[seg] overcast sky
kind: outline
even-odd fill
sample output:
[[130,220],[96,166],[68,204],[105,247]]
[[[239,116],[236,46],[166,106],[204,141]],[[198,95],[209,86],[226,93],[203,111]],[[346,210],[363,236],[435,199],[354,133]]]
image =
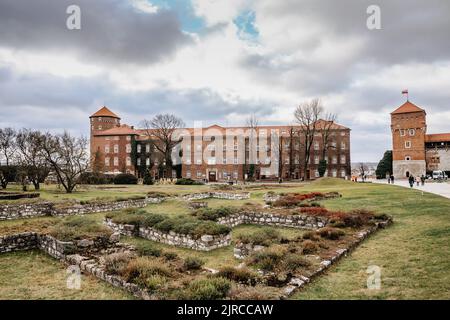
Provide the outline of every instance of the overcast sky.
[[[26,127],[55,131],[69,130],[75,134],[89,135],[88,117],[104,104],[119,115],[125,123],[137,125],[141,120],[162,112],[176,113],[191,127],[194,120],[202,120],[204,124],[241,125],[249,114],[255,113],[261,124],[284,124],[293,122],[292,112],[299,103],[316,97],[321,98],[326,110],[337,113],[339,123],[352,128],[352,161],[379,161],[385,150],[391,148],[389,113],[405,101],[400,92],[408,87],[411,101],[426,109],[428,116],[428,133],[450,132],[450,1],[446,0],[282,0],[27,0],[0,0],[0,126]],[[66,26],[66,7],[75,3],[81,7],[81,30],[68,30]],[[381,30],[368,30],[366,7],[375,3],[381,7]]]

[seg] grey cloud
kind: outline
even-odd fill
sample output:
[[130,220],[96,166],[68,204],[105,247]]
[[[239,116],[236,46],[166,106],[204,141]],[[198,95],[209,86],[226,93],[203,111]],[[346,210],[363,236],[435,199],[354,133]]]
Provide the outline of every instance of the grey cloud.
[[148,64],[168,58],[181,46],[188,45],[192,39],[181,31],[179,22],[175,13],[165,10],[161,10],[153,14],[149,14],[141,12],[131,6],[130,2],[119,0],[79,0],[75,3],[81,7],[81,30],[67,30],[66,25],[66,8],[75,2],[71,0],[36,0],[32,1],[10,0],[1,0],[0,5],[0,46],[26,50],[53,50],[76,53],[83,62],[95,64],[110,63],[133,64]]
[[[123,91],[116,87],[107,77],[101,76],[89,78],[75,77],[65,79],[46,74],[42,74],[30,76],[19,76],[10,68],[0,68],[0,126],[29,127],[57,130],[64,128],[88,133],[88,117],[98,109],[101,105],[105,104],[122,117],[124,121],[136,125],[145,118],[149,118],[158,113],[172,113],[183,118],[187,124],[195,120],[202,120],[205,124],[222,123],[228,114],[232,113],[240,115],[243,119],[249,114],[254,113],[262,117],[273,113],[273,104],[267,102],[247,101],[239,98],[237,103],[227,102],[217,93],[209,89],[175,90],[167,88],[136,92]],[[1,80],[1,74],[8,74],[8,81]]]

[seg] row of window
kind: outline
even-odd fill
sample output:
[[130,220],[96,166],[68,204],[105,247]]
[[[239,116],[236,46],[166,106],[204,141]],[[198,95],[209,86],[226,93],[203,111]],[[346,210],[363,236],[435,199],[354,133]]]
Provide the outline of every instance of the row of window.
[[[340,172],[340,177],[344,178],[345,176],[346,178],[346,170],[342,169]],[[338,175],[338,171],[335,169],[333,169],[332,172],[332,177],[337,177]],[[320,177],[319,171],[317,169],[315,172],[315,176],[316,178]],[[328,176],[328,170],[326,171],[325,172],[324,176]]]
[[[210,165],[216,165],[217,161],[215,157],[212,157],[207,159],[207,164]],[[264,162],[260,160],[255,161],[258,164],[267,164],[267,165],[271,163],[271,158],[267,157]],[[338,162],[338,158],[337,156],[333,156],[328,162],[333,164],[337,164]],[[340,159],[340,163],[342,164],[346,164],[347,159],[345,155],[341,155]],[[315,155],[314,160],[314,164],[318,165],[320,161],[320,157]],[[186,165],[190,165],[192,164],[191,159],[186,159],[185,162]],[[197,165],[201,165],[202,163],[202,159],[196,159],[196,163]],[[238,160],[239,159],[235,157],[233,160],[233,164],[239,164]],[[221,162],[221,164],[228,164],[227,159],[223,158]],[[295,157],[294,162],[295,164],[299,164],[299,159]],[[290,159],[285,159],[283,163],[288,164],[290,163]],[[250,162],[248,157],[246,162]],[[278,159],[275,159],[275,162],[278,162]]]
[[406,136],[407,132],[409,136],[415,136],[416,130],[414,129],[400,129],[400,136]]
[[[117,144],[113,146],[113,152],[115,153],[119,153],[119,144],[118,146]],[[131,153],[131,144],[127,144],[126,147],[126,153]],[[106,154],[110,153],[110,147],[109,145],[105,145],[105,152]]]
[[[113,160],[113,164],[114,166],[118,166],[119,164],[119,159],[118,157],[114,157]],[[112,160],[108,157],[105,157],[105,166],[110,166],[110,160]],[[126,157],[126,166],[131,166],[131,159],[130,157]]]
[[[210,144],[208,145],[207,146],[207,150],[214,151],[216,150],[216,146],[214,144]],[[320,146],[319,142],[315,142],[313,146],[314,150],[320,150]],[[346,144],[345,142],[341,142],[340,147],[341,151],[346,149]],[[331,142],[329,147],[336,148],[337,148],[337,143],[335,142]],[[196,146],[196,151],[202,151],[202,145],[198,144]],[[287,144],[283,146],[285,150],[289,150],[291,145]],[[186,151],[190,152],[191,150],[191,145],[186,145]],[[238,150],[238,146],[239,145],[235,144],[232,149],[236,151]],[[267,145],[265,147],[265,151],[270,151],[270,147],[271,146]],[[297,143],[294,147],[295,150],[299,150],[299,146]],[[224,145],[223,147],[223,151],[227,151],[228,147]],[[256,151],[260,151],[260,147],[258,144],[256,147]],[[249,146],[247,146],[245,150],[249,151]],[[140,149],[138,145],[138,152],[140,152]]]
[[[218,172],[218,178],[221,179],[226,179],[230,178],[237,179],[238,177],[238,172],[236,171],[232,172],[232,173],[225,171],[221,172]],[[201,171],[197,171],[196,174],[196,178],[200,179],[202,178],[206,178],[206,174],[205,174]],[[192,174],[190,170],[186,171],[186,178],[192,178]]]

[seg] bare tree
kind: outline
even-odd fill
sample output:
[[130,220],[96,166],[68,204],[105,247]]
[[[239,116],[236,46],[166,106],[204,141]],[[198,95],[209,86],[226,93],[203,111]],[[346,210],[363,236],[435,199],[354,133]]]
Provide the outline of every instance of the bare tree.
[[359,165],[360,176],[361,176],[363,183],[365,180],[366,173],[368,170],[368,166],[361,162]]
[[303,176],[305,180],[309,178],[307,175],[311,148],[313,144],[317,128],[316,125],[317,121],[322,113],[323,109],[320,99],[314,99],[308,102],[305,102],[298,106],[295,111],[294,114],[296,121],[299,125],[298,129],[299,135],[303,143],[304,156],[303,163]]
[[42,151],[42,155],[54,171],[58,179],[58,182],[62,184],[67,193],[71,193],[77,185],[80,175],[87,171],[89,163],[87,150],[88,142],[85,137],[76,138],[71,136],[69,133],[65,132],[63,134],[54,136],[49,133],[41,135],[40,140],[40,146]]
[[1,154],[0,161],[2,157],[5,160],[3,160],[6,166],[9,166],[13,156],[16,150],[16,145],[15,140],[16,132],[14,129],[10,128],[3,128],[5,129],[0,128],[0,156]]
[[246,150],[247,148],[244,149],[244,155],[245,153],[244,160],[244,180],[245,176],[248,170],[249,178],[254,178],[249,175],[254,175],[257,159],[257,152],[256,148],[257,142],[257,130],[259,122],[255,114],[251,114],[246,120],[246,125],[249,130],[248,144],[249,154],[250,167],[251,168],[247,169],[248,163],[247,164]]
[[321,140],[321,151],[319,167],[319,173],[322,178],[327,167],[327,159],[326,161],[327,151],[332,147],[330,146],[332,129],[336,121],[337,115],[332,113],[328,113],[325,115],[325,119],[322,120],[318,126],[318,128]]
[[[177,144],[181,142],[181,139],[176,139],[174,134],[177,129],[185,126],[183,120],[171,114],[157,114],[153,119],[149,120],[145,120],[142,122],[144,129],[145,127],[146,135],[150,138],[157,138],[154,144],[157,150],[162,153],[164,160],[163,166],[169,169],[171,174],[172,166],[172,153],[173,149]],[[167,169],[163,171],[163,178],[168,176]]]
[[10,128],[0,128],[0,186],[5,190],[9,182],[14,180],[16,176],[17,171],[17,167],[11,165],[11,162],[16,150],[16,140],[15,142],[16,133],[14,129]]
[[33,131],[29,129],[23,129],[17,133],[16,139],[17,151],[17,164],[19,165],[22,178],[21,179],[23,186],[27,178],[33,184],[36,190],[40,190],[40,183],[43,182],[48,175],[50,170],[47,162],[44,156],[43,156],[40,143],[42,135],[40,131]]

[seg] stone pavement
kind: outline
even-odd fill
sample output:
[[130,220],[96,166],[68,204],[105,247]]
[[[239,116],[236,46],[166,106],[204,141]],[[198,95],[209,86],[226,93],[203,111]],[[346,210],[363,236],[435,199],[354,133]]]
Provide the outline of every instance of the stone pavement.
[[[414,184],[414,189],[423,191],[436,194],[448,198],[450,198],[450,180],[446,181],[448,182],[437,183],[439,182],[426,182],[424,186],[419,186],[418,188],[416,184]],[[407,180],[395,180],[395,185],[410,188],[409,183]],[[371,181],[374,183],[387,184],[388,184],[386,179],[377,180],[375,179]]]

